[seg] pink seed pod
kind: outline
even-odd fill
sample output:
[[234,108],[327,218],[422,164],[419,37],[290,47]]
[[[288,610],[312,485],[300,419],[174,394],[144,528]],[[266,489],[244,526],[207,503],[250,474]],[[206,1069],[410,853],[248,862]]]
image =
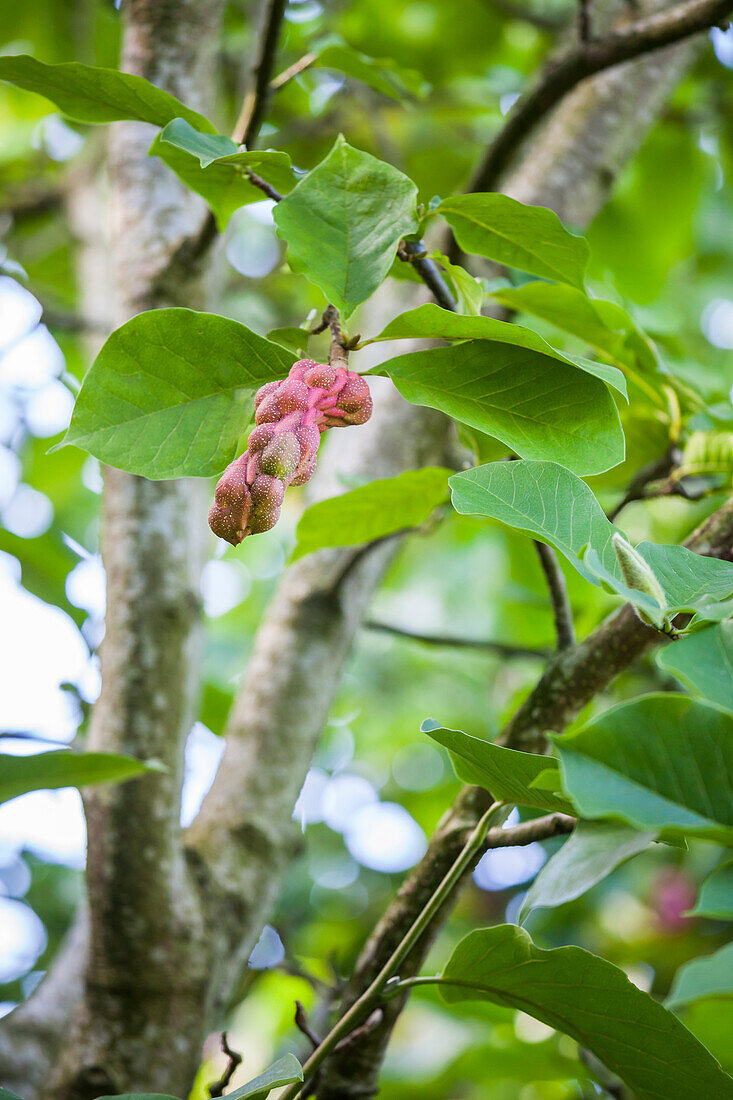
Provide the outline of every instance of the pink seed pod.
[[215,491],[215,502],[209,514],[209,524],[214,533],[236,546],[247,536],[269,530],[278,521],[286,488],[290,485],[303,485],[314,474],[321,435],[330,428],[363,423],[371,416],[372,402],[365,379],[342,366],[336,367],[305,358],[294,363],[286,379],[265,384],[255,394],[255,427],[249,437],[247,450],[224,471]]

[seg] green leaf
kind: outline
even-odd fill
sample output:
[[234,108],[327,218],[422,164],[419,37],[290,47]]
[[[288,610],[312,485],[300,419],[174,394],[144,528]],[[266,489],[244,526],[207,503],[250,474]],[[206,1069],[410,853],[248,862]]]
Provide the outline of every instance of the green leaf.
[[715,869],[704,881],[699,892],[695,906],[688,915],[721,920],[733,920],[733,860]]
[[260,336],[239,323],[217,315],[175,308],[140,313],[110,335],[84,379],[63,444],[76,444],[110,465],[153,479],[215,475],[236,456],[238,441],[250,418],[246,398],[263,383],[284,377],[293,363],[293,354]]
[[[609,521],[589,487],[565,467],[551,462],[514,461],[489,463],[453,476],[450,480],[454,508],[460,513],[487,516],[523,531],[557,548],[585,578],[593,583],[602,583],[643,610],[661,625],[664,616],[655,600],[641,591],[630,589],[624,582],[611,540],[617,529]],[[687,548],[642,542],[636,548],[654,571],[666,596],[668,616],[683,610],[695,611],[696,621],[719,618],[730,612],[728,602],[733,594],[733,564],[696,554]]]
[[733,622],[723,622],[717,626],[686,637],[673,646],[667,647],[657,655],[657,663],[666,671],[677,677],[688,689],[705,699],[727,708],[733,711]]
[[497,301],[511,309],[526,312],[545,320],[567,333],[577,337],[624,369],[637,367],[650,372],[658,370],[656,353],[650,340],[637,326],[629,314],[615,303],[591,298],[574,287],[544,282],[530,282],[518,287],[503,288],[492,295]]
[[345,316],[373,293],[388,273],[393,262],[400,239],[417,228],[416,186],[396,168],[350,146],[340,136],[328,156],[301,181],[275,208],[274,215],[278,235],[288,243],[288,259],[293,270],[305,274]]
[[452,227],[459,245],[466,252],[480,255],[502,264],[542,277],[560,281],[582,289],[590,252],[585,238],[571,234],[553,211],[539,206],[529,206],[500,193],[477,193],[452,196],[443,200],[436,209]]
[[590,819],[609,818],[626,822],[634,828],[657,833],[669,832],[672,836],[689,835],[733,845],[733,714],[678,694],[652,694],[612,708],[575,734],[552,738],[558,749],[564,789],[582,816]]
[[430,259],[438,263],[444,275],[448,281],[458,304],[458,313],[473,316],[480,315],[485,293],[484,288],[480,280],[470,274],[464,267],[451,263],[449,259],[437,250],[430,254]]
[[499,439],[523,457],[561,461],[581,474],[600,473],[623,461],[624,439],[616,406],[604,383],[574,367],[566,366],[555,358],[509,344],[483,339],[401,355],[379,366],[372,373],[388,373],[401,394],[411,403],[431,407]]
[[[100,1097],[99,1100],[176,1100],[178,1099],[167,1094],[134,1093],[132,1094],[118,1094],[111,1096]],[[0,1093],[0,1100],[3,1098]]]
[[4,1088],[0,1087],[0,1100],[22,1100],[17,1095]]
[[610,874],[615,868],[646,849],[654,839],[654,834],[639,832],[623,825],[581,821],[572,835],[540,870],[524,899],[518,919],[522,922],[533,908],[555,907],[579,897]]
[[392,59],[375,59],[361,52],[332,36],[323,44],[315,43],[314,50],[317,54],[313,67],[335,70],[358,80],[382,94],[394,99],[402,100],[406,94],[423,98],[430,90],[430,85],[417,71],[402,67]]
[[279,1059],[259,1075],[240,1088],[227,1095],[229,1100],[258,1100],[267,1096],[273,1089],[299,1081],[303,1081],[303,1074],[301,1066],[297,1058],[293,1054],[289,1053]]
[[0,803],[34,790],[62,788],[72,786],[80,787],[97,783],[125,781],[147,772],[161,770],[157,766],[120,754],[91,752],[79,753],[68,750],[56,750],[29,756],[3,755],[0,779]]
[[679,1100],[700,1096],[708,1100],[732,1100],[733,1082],[701,1043],[669,1011],[630,982],[620,968],[576,946],[544,950],[536,947],[525,931],[509,924],[472,932],[458,944],[442,975],[441,991],[447,1003],[483,999],[518,1009],[571,1036],[626,1083],[638,1100]]
[[408,471],[391,478],[374,481],[343,494],[315,503],[304,512],[296,528],[297,543],[293,555],[293,560],[325,547],[359,545],[406,528],[416,527],[427,519],[438,505],[448,501],[448,480],[451,470],[434,467],[427,467],[417,470]]
[[245,152],[228,137],[218,134],[201,133],[190,126],[184,119],[176,118],[157,135],[150,149],[150,153],[164,160],[190,188],[202,196],[215,214],[220,230],[224,229],[234,211],[245,205],[265,200],[266,196],[246,178],[247,167],[264,178],[279,192],[288,193],[297,181],[287,153],[271,150]]
[[616,368],[581,358],[569,356],[555,349],[540,336],[531,330],[521,326],[487,317],[457,315],[430,302],[396,316],[374,340],[380,341],[394,339],[425,338],[449,340],[486,340],[504,343],[551,357],[572,367],[577,367],[601,379],[627,397],[626,383],[622,372]]
[[729,943],[710,955],[696,958],[680,967],[676,972],[666,1004],[670,1008],[675,1010],[707,997],[726,998],[733,998],[733,943]]
[[267,335],[268,339],[283,346],[304,357],[307,352],[309,339],[312,334],[309,329],[293,326],[288,326],[270,330]]
[[50,99],[67,117],[83,123],[104,123],[120,120],[137,120],[163,126],[176,117],[184,119],[198,130],[215,133],[213,125],[202,115],[189,109],[174,97],[141,77],[111,69],[88,66],[77,62],[48,65],[26,55],[0,56],[0,79]]
[[483,787],[491,792],[495,799],[539,808],[547,811],[574,812],[566,800],[550,791],[532,786],[533,780],[547,770],[548,758],[503,747],[457,730],[446,728],[429,719],[422,723],[421,730],[448,750],[458,778],[467,783]]

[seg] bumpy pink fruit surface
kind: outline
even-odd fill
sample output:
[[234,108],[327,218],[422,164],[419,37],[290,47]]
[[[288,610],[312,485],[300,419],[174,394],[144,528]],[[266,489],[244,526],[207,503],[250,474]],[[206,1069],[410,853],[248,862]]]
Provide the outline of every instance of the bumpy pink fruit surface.
[[216,487],[214,503],[209,514],[209,524],[214,534],[237,546],[246,536],[271,529],[278,519],[287,486],[304,484],[314,474],[320,437],[328,428],[364,424],[372,413],[372,399],[365,379],[341,366],[336,367],[305,359],[295,363],[285,380],[266,383],[255,395],[255,427],[249,437],[247,450],[226,468]]

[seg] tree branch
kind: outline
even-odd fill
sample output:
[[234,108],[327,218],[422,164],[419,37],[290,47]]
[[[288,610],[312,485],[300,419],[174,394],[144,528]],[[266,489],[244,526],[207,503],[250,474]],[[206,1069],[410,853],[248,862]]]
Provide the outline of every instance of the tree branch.
[[572,610],[568,597],[565,579],[556,554],[553,548],[544,543],[533,539],[547,584],[552,608],[557,639],[557,648],[561,650],[571,648],[575,645],[575,634]]
[[272,80],[282,24],[288,0],[265,0],[259,39],[259,49],[253,70],[252,87],[246,96],[232,135],[233,140],[249,149],[254,147],[266,114],[270,94],[273,86]]
[[429,646],[476,649],[494,653],[504,658],[535,658],[544,660],[551,655],[548,649],[536,649],[512,645],[491,640],[469,639],[445,635],[426,635],[380,621],[369,619],[363,625],[365,629],[415,641]]
[[733,10],[733,0],[688,0],[670,9],[650,15],[629,25],[621,27],[596,41],[582,42],[561,59],[551,62],[537,84],[521,97],[510,111],[502,128],[491,144],[469,187],[470,191],[491,191],[496,189],[512,158],[526,137],[572,88],[591,76],[621,63],[673,44],[724,22]]

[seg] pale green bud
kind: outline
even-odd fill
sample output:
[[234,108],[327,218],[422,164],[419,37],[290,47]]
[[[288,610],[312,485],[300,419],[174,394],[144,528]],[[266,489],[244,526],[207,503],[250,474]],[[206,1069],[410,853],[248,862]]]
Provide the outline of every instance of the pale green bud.
[[[612,543],[619,565],[623,579],[628,588],[648,595],[656,601],[663,611],[666,606],[666,597],[661,585],[655,574],[647,562],[639,553],[618,531],[612,537]],[[650,626],[658,627],[641,608],[634,608],[641,621]]]

